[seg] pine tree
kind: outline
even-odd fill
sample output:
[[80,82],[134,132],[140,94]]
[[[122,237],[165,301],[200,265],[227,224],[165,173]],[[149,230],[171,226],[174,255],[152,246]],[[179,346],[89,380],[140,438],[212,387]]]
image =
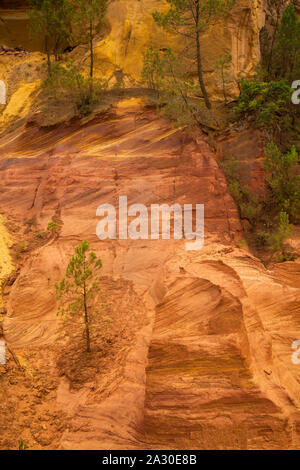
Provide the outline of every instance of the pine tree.
[[90,57],[90,95],[92,98],[93,90],[94,64],[94,40],[96,36],[100,32],[104,22],[104,19],[108,4],[108,0],[76,0],[75,7],[75,16],[74,20],[75,24],[75,28],[79,37],[79,42],[89,45]]
[[277,78],[286,78],[289,80],[294,80],[295,74],[300,73],[300,22],[293,5],[289,4],[283,13],[281,23],[279,28],[278,37],[274,50],[274,67]]
[[169,10],[165,13],[161,13],[157,11],[153,11],[153,16],[156,23],[165,29],[190,40],[195,44],[197,65],[197,72],[199,84],[205,101],[206,107],[210,109],[211,105],[204,81],[203,71],[202,56],[201,37],[202,33],[208,30],[217,20],[223,16],[233,7],[235,0],[166,0],[170,5]]
[[290,217],[296,222],[299,222],[300,208],[300,175],[297,174],[298,160],[298,156],[295,146],[291,148],[290,152],[283,154],[277,146],[272,141],[265,147],[265,159],[266,179],[272,192],[273,199],[277,206],[283,211],[287,212]]
[[72,3],[68,0],[30,0],[30,4],[31,10],[28,14],[30,21],[30,26],[32,33],[37,35],[44,34],[45,36],[45,49],[47,56],[47,61],[48,73],[50,76],[51,70],[51,55],[53,51],[57,58],[61,47],[64,42],[66,42],[71,35],[71,22],[73,11]]
[[93,316],[97,311],[97,294],[100,290],[98,273],[102,265],[101,259],[97,257],[94,251],[90,251],[90,245],[88,241],[84,240],[75,249],[75,253],[72,257],[67,267],[65,276],[60,282],[56,284],[56,289],[57,299],[59,303],[58,310],[58,314],[70,316],[78,316],[82,318],[85,326],[86,344],[87,353],[91,351],[90,327]]
[[164,49],[163,51],[157,51],[151,47],[146,50],[144,57],[144,61],[142,75],[142,81],[151,89],[157,92],[157,101],[158,109],[162,111],[168,118],[173,121],[179,126],[192,127],[196,124],[200,124],[198,117],[197,109],[190,99],[190,96],[194,96],[199,89],[199,85],[194,83],[194,81],[182,66],[182,64],[173,52],[171,48]]
[[232,63],[232,57],[231,53],[226,55],[222,55],[219,59],[216,64],[216,66],[220,73],[222,82],[223,94],[225,103],[227,104],[227,99],[226,84],[226,80],[229,74],[226,72],[226,68]]
[[289,81],[293,80],[296,75],[300,73],[300,22],[292,2],[284,9],[285,0],[269,0],[269,6],[267,18],[271,27],[271,31],[266,27],[261,31],[262,64],[268,80],[274,80],[286,79]]
[[[289,259],[284,247],[284,242],[291,236],[293,227],[290,223],[289,219],[289,215],[285,212],[281,211],[279,215],[279,222],[278,227],[276,231],[270,234],[269,239],[269,248],[272,253],[271,260],[274,254],[275,254],[278,261],[282,261],[285,259]],[[289,254],[292,255],[292,253]]]
[[261,40],[262,60],[265,67],[267,73],[270,74],[272,65],[274,49],[275,44],[277,39],[283,10],[287,0],[266,0],[266,25],[261,31]]

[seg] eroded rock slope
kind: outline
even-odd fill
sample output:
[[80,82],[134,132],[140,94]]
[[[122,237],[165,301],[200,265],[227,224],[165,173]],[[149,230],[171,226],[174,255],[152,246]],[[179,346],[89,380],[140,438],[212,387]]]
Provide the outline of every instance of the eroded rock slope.
[[[0,369],[1,390],[0,448],[16,448],[20,438],[31,448],[94,449],[162,448],[175,449],[243,448],[286,449],[299,447],[300,425],[299,403],[300,367],[292,363],[292,342],[298,339],[300,332],[300,262],[285,263],[269,271],[245,248],[239,248],[242,234],[238,213],[214,154],[202,134],[192,137],[175,128],[137,100],[130,100],[84,124],[74,120],[70,125],[42,130],[33,125],[18,129],[0,140],[0,205],[11,239],[14,268],[4,290],[4,333],[6,342],[13,354],[8,354],[8,363]],[[126,194],[129,204],[142,203],[148,206],[155,203],[205,204],[205,247],[200,251],[185,251],[185,241],[163,240],[116,240],[100,241],[96,236],[96,208],[103,203],[118,204],[118,197]],[[83,239],[89,240],[104,264],[102,273],[103,311],[92,332],[94,352],[89,359],[84,353],[81,334],[76,324],[63,325],[57,316],[54,283],[63,276],[65,266],[76,244]],[[60,232],[58,237],[45,236],[46,226],[54,215],[59,222]]]

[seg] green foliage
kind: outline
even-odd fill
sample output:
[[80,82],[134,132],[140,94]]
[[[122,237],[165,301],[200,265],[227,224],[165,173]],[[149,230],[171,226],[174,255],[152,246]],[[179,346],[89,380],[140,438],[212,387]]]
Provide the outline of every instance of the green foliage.
[[256,244],[260,247],[264,247],[268,246],[269,240],[270,235],[269,232],[261,230],[258,230],[256,234]]
[[30,28],[32,33],[37,35],[44,34],[45,36],[45,46],[48,57],[48,72],[51,73],[51,61],[50,56],[53,51],[57,58],[70,39],[72,34],[71,26],[74,9],[73,8],[73,3],[69,0],[30,0],[30,4],[31,10],[28,14],[30,21]]
[[276,232],[269,235],[269,247],[272,253],[275,254],[278,261],[284,260],[285,258],[284,242],[291,236],[292,226],[289,222],[289,215],[285,212],[281,212],[279,216],[279,223],[278,228]]
[[[235,3],[235,0],[166,0],[170,5],[169,9],[165,14],[154,10],[153,14],[154,20],[162,27],[174,33],[181,33],[183,36],[187,34],[194,38],[196,27],[199,32],[205,32],[220,18],[226,14],[232,8]],[[190,20],[192,18],[197,19],[195,18],[198,16],[196,23]],[[180,31],[183,26],[184,30]]]
[[248,220],[251,224],[255,224],[259,219],[262,209],[258,196],[252,193],[247,185],[241,184],[239,172],[239,168],[237,160],[233,157],[229,161],[225,159],[221,164],[223,170],[228,183],[228,188],[230,193],[234,199],[239,209],[240,215],[242,219]]
[[239,248],[242,248],[246,246],[246,240],[242,239],[244,240],[240,240],[242,241],[238,244]]
[[274,50],[275,45],[278,37],[278,33],[281,21],[282,13],[283,10],[286,5],[286,0],[266,0],[265,5],[266,9],[265,10],[266,15],[265,20],[266,24],[262,29],[260,34],[261,44],[262,66],[263,72],[264,70],[266,80],[271,80],[271,72]]
[[59,224],[57,222],[53,221],[52,221],[48,223],[47,230],[53,234],[57,233],[59,230]]
[[91,39],[93,40],[96,35],[100,32],[103,25],[103,22],[107,8],[108,4],[108,0],[76,0],[74,7],[74,14],[73,21],[76,26],[76,30],[77,38],[83,43],[89,43]]
[[292,105],[291,96],[294,91],[291,87],[292,82],[300,75],[300,21],[291,2],[287,5],[285,0],[266,0],[266,25],[261,32],[261,48],[262,58],[257,77],[253,80],[243,79],[239,81],[241,91],[236,110],[239,117],[245,116],[253,120],[255,125],[264,130],[270,140],[274,141],[281,145],[288,140],[294,141],[298,135],[297,124],[299,117],[299,106]]
[[36,235],[36,237],[40,239],[44,239],[46,235],[44,232],[38,231]]
[[283,12],[280,23],[273,25],[275,37],[276,38],[267,36],[265,40],[263,59],[263,65],[267,66],[268,77],[279,80],[284,78],[290,81],[294,80],[296,75],[300,72],[300,21],[298,17],[293,4],[290,2]]
[[[90,57],[90,71],[89,94],[83,100],[82,107],[86,106],[85,101],[91,102],[93,100],[94,76],[94,40],[96,36],[101,30],[104,23],[104,19],[108,4],[108,0],[76,0],[73,18],[74,28],[76,30],[77,42],[87,44],[89,45]],[[81,87],[86,84],[88,83],[81,83]]]
[[59,90],[67,94],[75,105],[78,112],[82,117],[89,114],[93,105],[100,102],[103,92],[107,89],[108,85],[107,80],[100,80],[95,81],[90,77],[86,77],[80,72],[78,67],[71,61],[64,66],[60,64],[55,64],[52,68],[52,70],[44,85],[46,89],[51,91],[54,90],[57,94]]
[[28,449],[28,447],[24,442],[22,439],[19,441],[18,450],[20,451],[24,451]]
[[291,236],[292,230],[292,226],[289,222],[289,218],[288,214],[284,212],[280,212],[279,217],[279,222],[277,226],[274,230],[270,232],[258,230],[256,234],[256,243],[258,247],[267,248],[271,251],[272,257],[275,256],[275,260],[279,262],[286,261],[292,261],[297,258],[295,254],[286,250],[284,246],[286,240]]
[[256,223],[258,220],[261,214],[262,208],[261,204],[259,204],[259,198],[250,191],[248,186],[247,185],[243,187],[243,197],[245,202],[241,202],[239,208],[240,206],[240,210],[241,218],[247,220],[251,223]]
[[190,97],[196,94],[199,87],[182,69],[180,62],[173,52],[171,48],[161,51],[156,51],[151,47],[144,53],[144,65],[142,73],[142,79],[147,85],[158,93],[158,107],[163,107],[163,111],[167,118],[176,122],[177,126],[193,126],[197,121],[197,109],[191,102]]
[[275,144],[272,142],[265,147],[265,168],[267,173],[266,178],[272,193],[273,200],[280,210],[286,212],[293,221],[297,222],[300,218],[300,176],[297,172],[298,162],[298,155],[294,146],[292,147],[291,151],[284,155]]
[[222,86],[225,103],[227,103],[227,97],[226,84],[227,80],[231,78],[233,76],[232,75],[228,73],[228,67],[232,62],[232,57],[231,53],[226,55],[222,55],[216,63],[216,67],[219,71],[221,76]]
[[201,34],[208,30],[220,18],[230,11],[236,0],[167,0],[170,6],[168,11],[163,13],[158,11],[153,11],[153,18],[157,24],[166,30],[180,36],[185,40],[192,41],[192,46],[195,50],[195,56],[197,64],[198,80],[205,102],[207,108],[211,108],[211,104],[207,92],[203,76],[201,45]]
[[143,59],[142,82],[146,84],[148,88],[159,92],[162,87],[162,83],[165,73],[164,68],[164,56],[162,52],[154,49],[153,47],[149,47],[143,55]]
[[17,250],[21,253],[26,251],[27,247],[27,243],[25,241],[23,242],[19,242],[17,246]]
[[290,124],[289,117],[289,109],[291,106],[291,95],[294,90],[289,86],[285,80],[266,82],[260,82],[242,78],[239,80],[240,88],[240,94],[235,110],[238,115],[249,115],[253,117],[257,126],[271,130],[275,128],[279,128],[283,129]]
[[234,183],[239,181],[239,165],[236,159],[233,156],[229,161],[226,156],[224,156],[221,163],[221,166],[223,170],[227,180],[229,184],[234,184]]
[[[251,229],[255,237],[256,246],[260,248],[268,248],[277,261],[295,260],[295,254],[286,251],[284,247],[284,243],[291,235],[292,228],[289,213],[282,208],[287,207],[294,216],[300,214],[299,205],[299,177],[294,173],[297,160],[297,155],[294,148],[288,155],[283,155],[278,149],[274,143],[267,145],[265,162],[266,174],[266,179],[269,183],[270,197],[273,202],[271,205],[259,203],[259,198],[251,192],[248,186],[241,184],[238,163],[234,157],[230,160],[224,159],[221,165],[227,180],[229,190],[239,209],[241,219],[245,219],[249,221]],[[273,221],[279,219],[278,225]],[[264,230],[260,229],[264,226]]]
[[[94,39],[103,26],[104,18],[109,0],[76,0],[76,2],[69,0],[30,0],[31,11],[29,14],[32,32],[36,34],[45,33],[45,44],[48,60],[48,74],[51,75],[53,68],[51,61],[51,52],[54,51],[56,58],[68,42],[88,44],[90,52],[90,77],[88,82],[82,75],[75,72],[74,83],[79,96],[79,107],[83,109],[88,106],[93,101],[94,75]],[[65,78],[71,83],[70,76]],[[53,74],[56,75],[57,71],[56,69]],[[53,78],[54,77],[50,77],[50,82]]]
[[85,325],[86,343],[87,352],[91,351],[90,340],[90,326],[94,316],[98,313],[99,309],[97,302],[100,289],[99,284],[99,271],[102,266],[102,260],[96,256],[95,252],[90,250],[90,245],[88,241],[84,240],[75,248],[75,253],[72,257],[67,267],[65,277],[58,283],[56,283],[56,292],[58,303],[58,314],[70,317],[80,317]]

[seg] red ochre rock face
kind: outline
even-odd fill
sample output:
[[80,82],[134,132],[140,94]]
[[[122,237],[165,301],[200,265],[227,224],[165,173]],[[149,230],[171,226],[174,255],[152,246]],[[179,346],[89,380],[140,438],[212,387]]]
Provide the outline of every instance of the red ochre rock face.
[[[30,448],[93,449],[286,449],[299,447],[300,366],[293,364],[291,344],[300,336],[299,262],[285,263],[270,272],[245,249],[237,248],[242,235],[238,213],[214,154],[203,136],[190,137],[133,99],[85,124],[75,121],[68,125],[49,129],[40,129],[32,124],[0,139],[0,206],[15,244],[24,235],[32,249],[16,260],[19,269],[5,296],[4,334],[7,342],[24,366],[26,373],[20,373],[10,359],[1,386],[0,448],[15,448],[17,436],[22,436]],[[185,251],[185,240],[99,240],[96,236],[96,209],[100,204],[109,203],[116,206],[121,195],[127,195],[129,204],[142,203],[148,207],[154,203],[205,204],[205,247],[199,251]],[[94,331],[94,351],[92,359],[87,359],[76,343],[75,329],[64,329],[57,317],[54,283],[61,278],[73,249],[83,239],[87,239],[103,261],[102,286],[107,298],[103,313],[112,319],[110,330]],[[60,235],[35,246],[29,243],[35,229],[43,231],[55,213],[61,222]],[[251,166],[251,144],[240,141],[236,145],[247,147]],[[25,234],[28,220],[34,220],[35,228]]]

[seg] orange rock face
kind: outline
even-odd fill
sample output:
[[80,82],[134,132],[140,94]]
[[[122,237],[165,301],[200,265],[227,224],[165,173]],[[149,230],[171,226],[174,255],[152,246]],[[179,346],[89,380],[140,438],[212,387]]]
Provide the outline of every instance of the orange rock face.
[[[0,374],[0,448],[16,448],[20,438],[26,441],[30,448],[93,449],[290,449],[300,447],[300,366],[292,362],[292,343],[300,338],[299,262],[285,263],[270,272],[244,248],[238,247],[242,234],[238,213],[214,154],[203,135],[192,137],[177,129],[135,100],[120,103],[117,108],[84,124],[74,121],[68,126],[42,130],[32,125],[15,131],[0,141],[0,206],[16,249],[15,263],[17,271],[4,290],[5,308],[4,333],[7,343],[23,367],[18,369],[11,356]],[[100,204],[109,203],[116,206],[121,195],[128,197],[128,203],[142,203],[148,207],[154,203],[205,204],[205,247],[199,251],[185,251],[185,240],[99,240],[96,235],[96,209]],[[57,317],[54,283],[61,278],[74,246],[86,238],[103,261],[102,285],[105,298],[103,312],[92,334],[94,349],[91,359],[85,356],[76,325],[64,326]],[[61,229],[58,237],[41,237],[53,215],[59,217]],[[27,242],[24,252],[17,251],[18,243]],[[110,324],[106,330],[103,322],[107,316]]]

